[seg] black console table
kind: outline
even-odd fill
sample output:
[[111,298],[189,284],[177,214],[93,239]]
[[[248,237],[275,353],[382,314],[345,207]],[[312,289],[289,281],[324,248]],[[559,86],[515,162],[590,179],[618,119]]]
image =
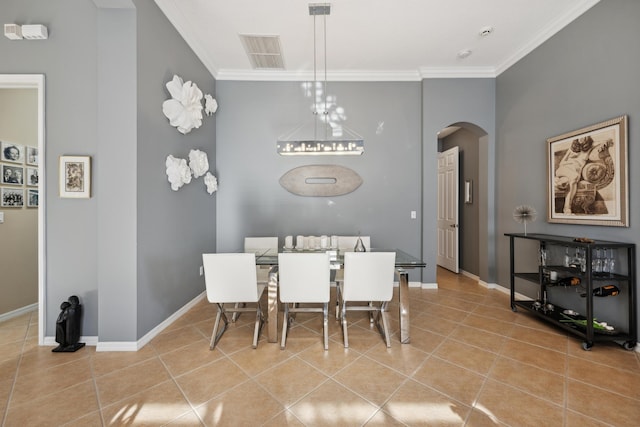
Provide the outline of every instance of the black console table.
[[[512,311],[522,308],[584,340],[582,344],[584,350],[590,350],[595,341],[617,341],[628,351],[636,347],[637,339],[635,244],[608,241],[584,239],[542,234],[505,233],[510,239],[510,298]],[[538,241],[538,271],[515,271],[515,255],[519,252],[518,243],[524,239]],[[534,284],[539,292],[536,299],[516,299],[516,284],[519,280]],[[615,309],[623,303],[622,310]],[[614,318],[599,318],[605,316]]]

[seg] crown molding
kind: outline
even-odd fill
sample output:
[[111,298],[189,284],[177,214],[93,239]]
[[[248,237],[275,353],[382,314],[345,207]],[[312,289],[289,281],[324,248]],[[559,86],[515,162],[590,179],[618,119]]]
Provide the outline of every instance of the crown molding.
[[[404,70],[372,71],[363,70],[345,71],[328,71],[326,80],[332,82],[342,81],[347,82],[378,82],[401,81],[419,81],[430,78],[493,78],[497,76],[496,69],[491,67],[423,67],[416,71]],[[220,81],[314,81],[313,72],[302,72],[275,70],[219,70],[214,78]],[[325,81],[324,77],[316,79],[320,81]]]
[[423,79],[438,78],[495,78],[497,74],[495,68],[491,67],[422,67],[420,70],[420,74]]

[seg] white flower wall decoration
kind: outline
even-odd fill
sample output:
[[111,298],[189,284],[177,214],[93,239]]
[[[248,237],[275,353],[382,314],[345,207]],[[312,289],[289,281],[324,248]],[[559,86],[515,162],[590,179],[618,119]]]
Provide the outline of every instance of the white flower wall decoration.
[[185,159],[176,158],[171,155],[168,155],[165,163],[167,176],[173,191],[178,191],[183,185],[191,182],[191,171]]
[[[176,128],[181,134],[187,134],[194,128],[199,128],[202,124],[203,94],[196,84],[189,81],[185,83],[181,77],[174,75],[172,80],[165,85],[172,98],[164,101],[162,107],[164,115],[169,119],[169,123]],[[173,191],[178,191],[183,185],[191,182],[192,176],[197,179],[203,175],[207,191],[210,195],[217,191],[217,178],[208,171],[209,167],[208,157],[206,153],[200,150],[190,150],[188,164],[186,159],[175,158],[171,155],[167,156],[165,164],[167,177]],[[217,101],[209,94],[205,94],[204,99],[204,110],[207,116],[213,115],[217,110],[218,106]]]
[[192,176],[195,178],[202,176],[208,193],[210,195],[217,191],[218,186],[216,177],[208,171],[209,168],[208,157],[205,152],[198,150],[191,150],[189,154],[189,163],[184,159],[176,158],[171,155],[167,156],[165,164],[167,177],[173,191],[178,191],[183,185],[191,182]]
[[204,178],[204,182],[206,186],[208,194],[212,195],[213,193],[217,191],[218,186],[217,182],[217,178],[209,172],[207,172]]
[[193,173],[194,178],[198,178],[208,172],[209,166],[208,158],[206,153],[199,150],[191,150],[189,154],[189,166]]
[[179,76],[175,75],[172,80],[165,85],[173,98],[163,102],[163,112],[168,119],[171,125],[177,128],[180,133],[185,134],[189,133],[194,128],[199,128],[202,124],[202,102],[203,94],[194,82],[189,81],[185,83]]
[[209,116],[213,115],[217,110],[218,106],[217,102],[210,94],[206,94],[205,97],[205,113]]

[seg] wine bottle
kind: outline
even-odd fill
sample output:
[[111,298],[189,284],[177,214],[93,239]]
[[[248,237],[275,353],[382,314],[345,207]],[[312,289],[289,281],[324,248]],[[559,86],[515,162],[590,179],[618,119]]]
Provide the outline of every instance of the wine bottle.
[[596,296],[601,297],[610,296],[614,296],[619,294],[619,289],[617,286],[613,285],[605,285],[592,290],[593,291],[593,295]]
[[576,286],[581,284],[581,279],[578,277],[572,276],[568,276],[570,277],[564,277],[559,279],[557,283],[562,286]]

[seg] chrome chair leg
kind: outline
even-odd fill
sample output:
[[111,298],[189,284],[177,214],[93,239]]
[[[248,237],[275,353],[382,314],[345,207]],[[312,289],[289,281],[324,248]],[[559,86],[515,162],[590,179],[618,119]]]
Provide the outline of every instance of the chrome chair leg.
[[281,350],[285,349],[287,334],[289,326],[289,304],[285,303],[284,306],[283,326],[282,331],[281,346]]
[[341,318],[343,334],[344,347],[347,348],[349,347],[348,340],[347,322],[346,315],[346,305],[343,301],[341,311]]
[[263,324],[264,324],[264,318],[259,301],[258,303],[256,313],[256,321],[254,329],[254,334],[252,346],[253,349],[256,349]]
[[390,337],[388,327],[388,322],[386,310],[388,302],[382,302],[379,308],[374,307],[370,313],[373,316],[373,310],[375,313],[374,323],[382,337],[385,343],[388,348],[391,346],[390,341]]
[[336,283],[336,310],[335,314],[336,320],[340,320],[340,309],[341,299],[340,284],[337,280]]
[[381,306],[379,314],[382,319],[383,335],[387,348],[391,347],[390,337],[388,325],[387,310],[387,302],[383,302]]
[[[232,322],[235,323],[240,316],[241,312],[239,311],[235,311],[232,315]],[[241,307],[244,308],[246,307],[246,303],[235,303],[235,304],[234,308],[237,309]]]
[[[217,343],[223,334],[225,332],[229,322],[226,315],[222,304],[217,304],[218,310],[211,337],[210,344],[210,350],[214,349]],[[219,325],[221,318],[224,323],[223,327],[221,331],[217,333]]]
[[328,303],[324,303],[323,306],[323,324],[324,346],[324,351],[328,350],[329,341],[328,332]]

